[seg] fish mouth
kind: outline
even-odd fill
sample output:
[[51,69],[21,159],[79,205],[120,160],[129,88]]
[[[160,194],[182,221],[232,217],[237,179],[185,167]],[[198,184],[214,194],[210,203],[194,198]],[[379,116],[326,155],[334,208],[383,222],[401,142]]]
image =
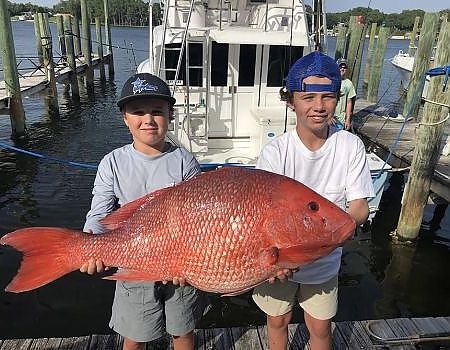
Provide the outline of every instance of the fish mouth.
[[353,237],[354,234],[356,229],[356,223],[354,219],[351,219],[335,230],[332,235],[332,241],[343,243],[347,240]]

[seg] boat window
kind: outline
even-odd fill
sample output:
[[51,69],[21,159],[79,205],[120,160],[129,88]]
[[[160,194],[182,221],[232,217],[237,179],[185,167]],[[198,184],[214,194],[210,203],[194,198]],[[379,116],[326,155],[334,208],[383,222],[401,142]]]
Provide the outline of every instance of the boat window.
[[[203,47],[202,43],[189,43],[189,86],[202,86],[202,80],[203,74],[202,69]],[[167,69],[176,69],[178,64],[179,50],[181,47],[181,43],[177,43],[173,44],[167,44],[165,51],[165,65]],[[186,85],[186,55],[184,52],[183,54],[180,71],[177,78],[178,81],[182,81],[182,85]],[[176,72],[174,71],[166,71],[166,80],[174,80]]]
[[285,46],[277,46],[273,45],[275,46],[270,46],[267,79],[267,87],[279,87],[283,86],[283,81],[287,75],[288,71],[290,67],[296,60],[302,56],[303,52],[303,47]]
[[212,43],[211,68],[211,86],[227,86],[228,64],[228,57],[229,45],[225,43],[218,43],[214,41]]
[[256,49],[256,45],[252,44],[240,44],[239,65],[239,69],[238,86],[254,86],[255,78],[255,71]]

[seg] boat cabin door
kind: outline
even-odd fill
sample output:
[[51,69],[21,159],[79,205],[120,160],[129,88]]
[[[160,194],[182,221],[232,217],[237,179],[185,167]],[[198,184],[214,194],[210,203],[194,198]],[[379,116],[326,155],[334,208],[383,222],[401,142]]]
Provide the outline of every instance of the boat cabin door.
[[250,114],[252,108],[257,105],[258,101],[259,79],[260,79],[259,68],[260,56],[257,45],[247,44],[239,44],[219,43],[212,40],[210,55],[209,96],[208,105],[209,136],[216,138],[241,138],[249,137],[256,126],[256,121]]

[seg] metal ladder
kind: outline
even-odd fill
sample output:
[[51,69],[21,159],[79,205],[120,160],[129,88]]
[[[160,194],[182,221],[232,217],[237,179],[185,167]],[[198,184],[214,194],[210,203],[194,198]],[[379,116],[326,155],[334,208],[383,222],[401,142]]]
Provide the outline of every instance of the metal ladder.
[[[199,141],[203,144],[202,147],[203,151],[198,153],[203,153],[207,151],[207,143],[208,139],[207,128],[207,118],[206,107],[204,113],[191,114],[190,88],[189,75],[190,68],[199,68],[196,66],[191,66],[189,60],[189,27],[194,6],[198,0],[186,0],[182,2],[189,2],[189,6],[185,5],[179,5],[180,0],[165,0],[164,5],[163,28],[162,45],[157,67],[156,71],[159,77],[165,78],[167,72],[174,72],[175,74],[171,88],[172,95],[176,92],[178,77],[180,76],[183,54],[185,54],[185,65],[186,69],[185,80],[185,96],[183,105],[185,118],[182,123],[182,128],[187,135],[190,141]],[[168,18],[170,9],[174,9],[176,13],[187,13],[187,18],[184,26],[171,26]],[[162,67],[162,60],[165,55],[165,51],[178,51],[177,67],[173,68]],[[168,32],[173,35],[182,34],[181,46],[172,48],[166,46],[166,37]],[[204,131],[202,135],[194,134],[191,127],[192,118],[203,118]],[[189,150],[196,153],[191,145]],[[184,124],[186,120],[187,125]]]

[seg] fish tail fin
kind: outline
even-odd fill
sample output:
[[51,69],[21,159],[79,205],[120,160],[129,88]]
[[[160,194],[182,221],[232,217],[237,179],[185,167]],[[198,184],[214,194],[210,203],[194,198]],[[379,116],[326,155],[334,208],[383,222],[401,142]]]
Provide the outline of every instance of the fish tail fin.
[[46,227],[35,227],[22,229],[12,232],[0,238],[0,244],[11,246],[22,253],[22,260],[17,274],[4,290],[17,293],[31,290],[44,285],[80,267],[75,264],[70,262],[69,255],[70,250],[73,250],[73,238],[77,231],[66,229]]

